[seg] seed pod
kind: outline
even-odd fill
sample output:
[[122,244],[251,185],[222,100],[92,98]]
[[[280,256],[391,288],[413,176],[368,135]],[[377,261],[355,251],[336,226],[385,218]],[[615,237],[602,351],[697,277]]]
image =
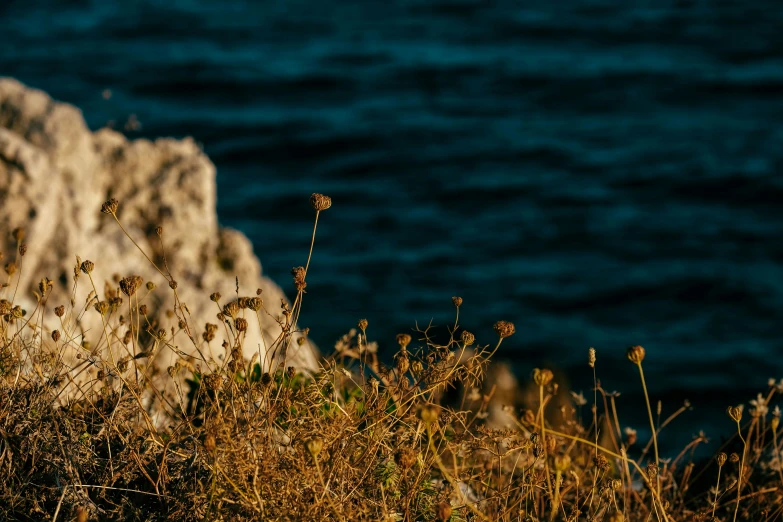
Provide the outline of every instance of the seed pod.
[[464,345],[467,346],[473,345],[475,341],[475,337],[474,334],[468,331],[463,331],[461,334],[461,339]]
[[463,301],[463,300],[461,297],[457,296],[453,296],[452,299],[453,304],[458,308],[462,305]]
[[61,336],[59,330],[53,330],[51,333],[51,337],[52,339],[55,343],[58,342]]
[[86,274],[90,274],[94,269],[94,264],[91,260],[86,260],[81,263],[80,268],[81,271]]
[[637,345],[631,346],[627,349],[627,356],[629,360],[635,364],[641,364],[645,357],[645,350],[642,346]]
[[146,316],[148,311],[148,308],[146,304],[142,304],[139,308],[139,313],[142,315]]
[[719,466],[720,467],[722,467],[726,462],[728,458],[728,457],[725,452],[721,452],[717,455],[716,459]]
[[319,212],[330,208],[332,203],[331,198],[322,194],[317,193],[313,193],[310,198],[310,202],[313,209]]
[[64,314],[65,310],[64,306],[60,305],[61,306],[57,306],[54,310],[56,316],[58,317],[62,317]]
[[495,323],[494,328],[495,331],[499,336],[502,339],[509,337],[515,333],[515,328],[513,323],[506,321],[501,320]]
[[101,212],[105,214],[116,214],[118,208],[119,202],[116,198],[111,198],[102,204]]
[[134,295],[142,283],[142,277],[133,275],[126,277],[120,280],[119,285],[122,292],[129,297]]
[[248,327],[248,321],[245,319],[240,317],[235,319],[235,326],[237,331],[239,332],[243,332],[247,331]]
[[411,337],[409,334],[401,333],[396,336],[396,340],[403,350],[408,346],[411,341]]
[[533,378],[535,383],[540,387],[547,386],[551,382],[553,378],[553,374],[551,370],[547,369],[540,369],[536,368],[533,372]]

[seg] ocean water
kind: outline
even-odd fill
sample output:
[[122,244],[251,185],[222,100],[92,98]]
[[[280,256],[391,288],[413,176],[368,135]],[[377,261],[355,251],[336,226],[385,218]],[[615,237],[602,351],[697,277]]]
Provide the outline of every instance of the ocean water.
[[623,391],[619,412],[644,427],[637,373],[623,355],[627,344],[643,344],[649,353],[645,365],[653,399],[663,399],[664,416],[689,398],[695,409],[676,423],[681,438],[704,427],[713,435],[732,429],[722,412],[728,403],[753,398],[770,377],[783,377],[783,125],[783,6],[775,1],[492,2],[439,0],[387,2],[187,0],[108,2],[97,0],[6,0],[0,3],[0,75],[12,76],[81,108],[91,128],[123,123],[134,113],[142,125],[129,136],[195,136],[218,168],[220,221],[248,234],[267,273],[290,291],[290,268],[306,261],[313,216],[307,201],[311,192],[326,192],[335,202],[320,220],[301,321],[325,351],[363,316],[369,319],[371,336],[390,355],[396,333],[430,322],[442,325],[453,319],[452,295],[463,296],[462,324],[487,344],[495,340],[491,325],[500,318],[515,322],[518,334],[504,342],[500,354],[524,381],[533,367],[546,364],[566,372],[575,388],[590,391],[587,347],[598,348],[598,372],[605,388]]

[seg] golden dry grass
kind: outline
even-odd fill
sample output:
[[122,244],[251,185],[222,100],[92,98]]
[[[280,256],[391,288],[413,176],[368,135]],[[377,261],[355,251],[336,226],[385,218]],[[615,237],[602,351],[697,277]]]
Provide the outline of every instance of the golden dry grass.
[[[51,282],[42,279],[34,310],[23,311],[15,302],[14,274],[23,267],[24,231],[16,230],[16,258],[5,266],[8,279],[0,306],[0,520],[187,520],[566,521],[780,520],[783,507],[779,410],[772,408],[783,388],[773,382],[748,411],[729,407],[726,426],[736,425],[736,434],[713,459],[693,461],[693,448],[706,441],[700,435],[672,460],[658,455],[658,442],[671,418],[655,421],[644,381],[645,350],[638,345],[628,349],[629,371],[637,367],[647,403],[634,405],[649,414],[653,438],[637,442],[635,432],[621,433],[614,400],[598,386],[589,401],[558,388],[551,370],[539,369],[531,375],[537,401],[521,412],[505,409],[514,429],[491,429],[483,420],[493,399],[492,384],[483,382],[492,357],[515,332],[512,322],[496,322],[496,339],[484,346],[458,324],[462,298],[453,298],[456,320],[437,333],[432,326],[397,336],[399,348],[390,367],[381,363],[369,338],[373,327],[364,319],[341,339],[318,371],[300,371],[285,364],[296,331],[311,260],[292,271],[296,298],[280,312],[281,335],[267,353],[247,361],[243,356],[243,332],[266,308],[258,295],[225,299],[218,294],[204,295],[216,303],[216,324],[190,325],[186,306],[179,301],[172,313],[179,327],[167,331],[148,321],[142,292],[178,292],[175,277],[140,250],[139,263],[152,263],[169,288],[127,274],[100,294],[91,279],[92,261],[77,262],[72,285],[86,284],[95,290],[87,303],[52,304]],[[94,344],[76,343],[74,320],[83,314],[101,314],[103,330]],[[164,349],[181,355],[164,375],[156,374],[153,359]],[[314,194],[310,201],[317,218],[332,205],[328,197]],[[601,364],[592,348],[587,354],[586,369],[597,379]],[[206,345],[221,342],[225,354],[218,361],[204,356]],[[117,200],[109,200],[101,210],[120,227]],[[584,402],[597,405],[584,423],[575,412]],[[41,331],[45,319],[59,323],[57,331]],[[190,344],[189,357],[179,346]]]

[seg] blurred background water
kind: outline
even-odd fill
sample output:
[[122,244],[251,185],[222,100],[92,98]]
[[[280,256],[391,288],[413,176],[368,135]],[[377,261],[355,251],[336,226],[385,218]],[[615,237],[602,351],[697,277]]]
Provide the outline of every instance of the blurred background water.
[[687,1],[576,2],[446,1],[355,2],[196,0],[105,2],[98,0],[6,0],[0,3],[0,71],[80,107],[93,129],[114,121],[119,128],[134,113],[142,126],[129,136],[195,136],[218,168],[220,221],[249,235],[267,273],[291,293],[290,268],[306,261],[313,215],[306,200],[311,192],[328,193],[335,203],[320,222],[301,322],[325,351],[363,316],[387,356],[394,350],[394,335],[415,325],[453,321],[452,295],[463,296],[462,323],[487,343],[495,341],[491,326],[498,318],[515,322],[518,334],[505,342],[500,354],[524,380],[533,367],[546,364],[566,372],[575,388],[590,392],[587,347],[596,346],[604,388],[622,390],[620,414],[643,429],[645,413],[634,368],[624,359],[624,346],[641,343],[649,350],[645,365],[653,399],[664,400],[664,417],[688,397],[696,409],[674,425],[682,439],[704,427],[713,435],[732,430],[722,411],[729,402],[750,399],[772,377],[783,377],[781,328],[783,239],[783,7],[779,2]]

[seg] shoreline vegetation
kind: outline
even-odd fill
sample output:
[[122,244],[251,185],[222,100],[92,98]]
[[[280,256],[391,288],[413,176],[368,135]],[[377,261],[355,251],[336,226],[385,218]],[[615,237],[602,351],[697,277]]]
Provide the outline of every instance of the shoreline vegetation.
[[[560,388],[550,369],[536,369],[530,378],[535,397],[525,409],[503,408],[514,428],[496,430],[484,422],[494,394],[493,382],[485,382],[493,357],[516,332],[513,323],[501,319],[494,324],[495,339],[481,340],[459,326],[462,298],[453,296],[454,323],[437,328],[431,325],[397,335],[398,350],[389,366],[380,361],[369,322],[361,318],[314,370],[291,366],[288,355],[309,333],[298,327],[319,224],[333,203],[326,195],[311,195],[314,223],[307,262],[293,269],[294,302],[264,302],[264,294],[242,295],[238,278],[235,295],[224,296],[205,288],[203,298],[214,304],[214,322],[195,324],[178,292],[177,274],[169,271],[165,252],[171,243],[160,226],[155,231],[161,243],[162,263],[153,259],[126,230],[117,212],[121,202],[111,198],[94,212],[135,247],[137,264],[156,273],[148,281],[130,272],[100,290],[91,276],[99,260],[76,260],[71,279],[72,297],[82,285],[92,290],[84,303],[57,294],[43,273],[32,309],[22,309],[18,281],[28,251],[23,227],[12,231],[16,250],[7,256],[0,308],[0,517],[4,520],[145,520],[600,521],[780,521],[783,508],[779,399],[783,384],[774,382],[746,407],[729,405],[725,422],[737,432],[711,459],[694,461],[694,449],[707,441],[702,433],[671,459],[657,453],[667,426],[687,405],[666,418],[648,396],[643,366],[648,353],[638,344],[627,349],[628,371],[638,373],[645,404],[627,405],[645,410],[653,436],[643,441],[617,417],[616,397],[600,388],[602,353],[586,349],[585,366],[596,384],[589,398]],[[280,336],[248,358],[245,341],[250,322],[261,324],[262,313],[279,323]],[[159,292],[172,292],[174,305],[167,325],[148,318],[146,301]],[[98,314],[102,328],[84,333],[75,327],[84,314]],[[176,362],[160,371],[155,361],[166,351],[176,355]]]

